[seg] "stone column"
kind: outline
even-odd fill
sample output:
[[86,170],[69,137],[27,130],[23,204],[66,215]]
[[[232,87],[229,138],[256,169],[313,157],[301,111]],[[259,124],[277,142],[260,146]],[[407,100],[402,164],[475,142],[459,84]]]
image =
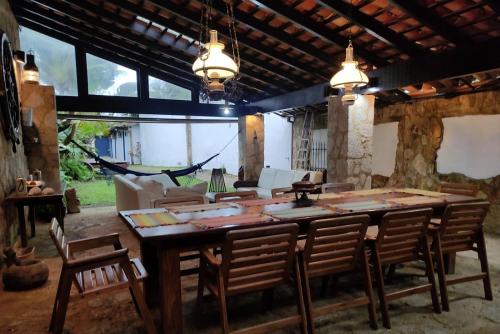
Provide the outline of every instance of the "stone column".
[[359,95],[354,105],[348,107],[343,105],[339,97],[331,97],[328,102],[328,140],[327,147],[328,153],[327,164],[328,174],[327,176],[328,182],[351,182],[355,184],[357,189],[371,189],[372,147],[375,97],[370,95]]
[[61,190],[59,163],[59,152],[57,132],[57,118],[55,102],[55,93],[53,87],[26,83],[22,85],[21,98],[23,108],[30,107],[33,111],[33,126],[36,130],[36,136],[28,139],[30,143],[25,143],[28,159],[28,166],[31,174],[36,168],[42,171],[42,177],[46,182],[46,186],[54,188],[56,191]]
[[264,119],[263,115],[250,115],[248,116],[242,116],[238,118],[239,138],[239,165],[244,167],[244,172],[245,180],[258,180],[261,170],[264,165]]

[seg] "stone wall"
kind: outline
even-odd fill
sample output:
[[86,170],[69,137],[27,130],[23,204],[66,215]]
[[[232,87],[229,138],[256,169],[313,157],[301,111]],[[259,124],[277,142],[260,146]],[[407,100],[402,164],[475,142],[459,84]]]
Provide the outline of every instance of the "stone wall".
[[374,96],[368,95],[361,95],[357,99],[354,105],[348,107],[343,105],[339,97],[330,97],[328,108],[328,141],[327,146],[328,150],[327,163],[327,178],[328,182],[350,182],[354,183],[357,189],[367,189],[371,188],[372,145],[374,118]]
[[[486,179],[474,179],[465,175],[455,173],[443,175],[438,173],[436,163],[438,152],[443,139],[443,118],[470,115],[483,115],[500,114],[500,91],[492,91],[465,95],[449,99],[441,98],[428,99],[402,104],[397,104],[378,109],[376,113],[375,124],[398,121],[398,141],[395,170],[390,177],[373,175],[372,187],[401,186],[436,190],[441,181],[474,183],[480,188],[480,196],[488,199],[492,204],[486,225],[486,230],[500,233],[500,175]],[[498,144],[500,144],[500,128]],[[467,158],[463,157],[465,164]],[[480,132],[480,128],[475,130]]]
[[55,92],[53,86],[45,86],[33,84],[23,84],[21,98],[23,108],[30,107],[33,112],[33,136],[25,135],[25,150],[28,157],[28,166],[31,174],[36,169],[42,170],[42,177],[48,187],[51,187],[57,190],[61,190],[59,162],[59,153],[57,131],[57,115],[55,105]]
[[[6,245],[12,243],[17,233],[16,228],[17,214],[13,208],[6,207],[4,200],[5,196],[15,189],[15,179],[19,176],[25,176],[28,172],[26,156],[24,154],[24,149],[22,144],[18,146],[17,154],[12,153],[11,142],[7,141],[2,129],[0,128],[0,193],[0,251]],[[19,47],[18,25],[11,11],[7,0],[0,0],[0,29],[6,31],[14,49]]]
[[244,167],[244,176],[245,180],[258,180],[262,169],[264,166],[264,115],[251,115],[239,117],[238,122],[239,133],[238,137],[239,141],[239,165]]

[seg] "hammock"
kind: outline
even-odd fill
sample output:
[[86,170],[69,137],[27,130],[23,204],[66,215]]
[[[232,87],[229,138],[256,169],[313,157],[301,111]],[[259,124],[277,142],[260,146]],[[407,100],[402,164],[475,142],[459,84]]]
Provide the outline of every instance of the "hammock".
[[[77,143],[73,140],[71,140],[72,143],[84,152],[91,157],[103,167],[120,174],[132,174],[138,176],[144,176],[157,175],[162,173],[147,173],[131,170],[112,163],[101,158],[96,154],[86,149]],[[173,171],[169,170],[164,170],[161,172],[170,176],[172,180],[176,183],[178,183],[176,179],[178,177],[184,176],[195,172],[200,169],[206,164],[212,160],[221,153],[217,153],[203,162],[199,163],[187,168]]]

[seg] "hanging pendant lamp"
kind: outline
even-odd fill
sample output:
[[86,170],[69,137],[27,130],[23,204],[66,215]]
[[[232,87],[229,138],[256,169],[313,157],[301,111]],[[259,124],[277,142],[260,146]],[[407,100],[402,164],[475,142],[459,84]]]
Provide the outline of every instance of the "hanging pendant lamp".
[[192,67],[193,72],[198,76],[212,80],[229,79],[234,77],[238,72],[238,66],[230,56],[223,52],[225,45],[222,43],[218,42],[218,32],[215,30],[210,30],[210,42],[205,44],[206,51],[197,58]]
[[349,40],[349,44],[346,50],[346,57],[344,62],[342,62],[342,69],[333,76],[330,81],[330,86],[333,88],[339,88],[344,89],[344,94],[342,97],[342,102],[346,105],[350,105],[354,104],[356,97],[352,90],[355,88],[364,86],[368,84],[369,80],[365,73],[358,69],[358,62],[354,60],[354,55],[353,48],[351,40]]

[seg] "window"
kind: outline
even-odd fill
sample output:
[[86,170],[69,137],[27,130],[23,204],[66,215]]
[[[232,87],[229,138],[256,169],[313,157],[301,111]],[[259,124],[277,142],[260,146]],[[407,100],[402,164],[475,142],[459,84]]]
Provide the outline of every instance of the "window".
[[90,54],[86,54],[88,81],[88,93],[92,95],[120,96],[131,97],[138,97],[137,86],[137,76],[136,71]]
[[20,39],[21,49],[27,52],[32,51],[35,55],[35,60],[40,72],[40,80],[41,84],[54,86],[56,95],[77,96],[76,64],[75,55],[75,50],[74,46],[47,36],[22,26],[20,33]]
[[152,98],[161,99],[180,100],[191,101],[191,92],[190,90],[170,83],[151,76],[150,75],[148,79],[149,83],[149,97]]

